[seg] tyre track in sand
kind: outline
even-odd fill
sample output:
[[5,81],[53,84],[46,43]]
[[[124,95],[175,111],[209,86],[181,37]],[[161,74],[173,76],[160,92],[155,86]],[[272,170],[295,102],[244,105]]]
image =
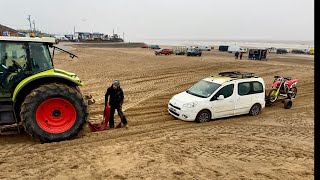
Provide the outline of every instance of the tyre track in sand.
[[[226,172],[234,172],[234,168],[242,170],[234,173],[237,178],[238,173],[252,179],[256,179],[245,166],[248,165],[259,172],[258,167],[262,166],[272,172],[272,166],[267,166],[271,163],[280,163],[279,167],[287,170],[280,177],[292,177],[292,179],[303,179],[311,176],[304,175],[313,172],[313,144],[314,140],[313,105],[314,80],[311,71],[313,67],[312,63],[302,65],[299,69],[302,73],[297,73],[298,61],[291,63],[287,60],[283,62],[275,56],[266,62],[244,60],[235,62],[232,54],[212,52],[204,54],[204,58],[192,58],[173,56],[156,57],[151,53],[144,50],[129,50],[123,49],[116,51],[101,49],[84,49],[78,53],[83,58],[71,66],[66,62],[59,59],[56,63],[58,68],[78,73],[81,78],[89,82],[83,91],[95,94],[96,104],[90,107],[90,120],[101,121],[104,103],[104,95],[107,83],[115,78],[120,79],[125,95],[124,112],[128,118],[130,125],[129,130],[125,128],[96,133],[91,133],[86,126],[85,131],[75,139],[59,143],[41,144],[25,134],[10,136],[0,136],[0,167],[2,171],[0,177],[17,178],[44,179],[53,177],[62,172],[71,177],[77,174],[86,173],[89,178],[92,174],[110,179],[121,177],[130,179],[148,177],[159,179],[159,173],[156,169],[168,176],[160,176],[166,179],[180,178],[185,179],[199,177],[206,177],[206,173],[215,171],[227,178]],[[252,71],[264,77],[267,88],[271,86],[274,75],[286,75],[301,79],[298,84],[298,95],[291,110],[283,109],[283,104],[279,103],[264,109],[260,115],[252,117],[246,115],[220,119],[202,124],[177,120],[167,113],[167,103],[172,96],[189,88],[195,82],[217,72],[230,70],[245,71]],[[118,172],[113,169],[105,170],[118,163],[124,163],[126,167],[131,165],[132,170],[123,169]],[[115,68],[118,64],[122,68],[126,62],[131,66],[120,72]],[[204,159],[209,162],[220,162],[219,166],[204,165]],[[171,167],[175,167],[174,176],[170,176]],[[96,62],[92,63],[95,54],[99,55]],[[208,168],[203,171],[194,172],[204,168]],[[90,70],[83,71],[84,66]],[[113,65],[108,66],[111,61]],[[120,157],[124,158],[119,162]],[[225,167],[220,171],[221,166]]]

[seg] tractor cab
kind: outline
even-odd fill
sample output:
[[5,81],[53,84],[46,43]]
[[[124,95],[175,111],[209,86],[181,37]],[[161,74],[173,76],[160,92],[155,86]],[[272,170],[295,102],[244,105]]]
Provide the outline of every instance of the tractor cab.
[[11,97],[14,89],[22,80],[32,75],[48,70],[53,69],[53,64],[49,50],[49,46],[56,42],[50,38],[32,38],[0,37],[0,97]]
[[[69,54],[71,58],[77,57],[76,55],[54,46],[56,42],[55,38],[23,37],[16,37],[0,36],[0,135],[7,126],[14,126],[18,128],[23,127],[26,132],[42,142],[47,142],[60,141],[72,138],[81,130],[88,116],[88,103],[94,103],[89,96],[83,96],[80,88],[83,84],[76,74],[54,68],[53,62],[53,58],[55,50],[61,51]],[[49,50],[49,47],[53,48],[52,55]]]

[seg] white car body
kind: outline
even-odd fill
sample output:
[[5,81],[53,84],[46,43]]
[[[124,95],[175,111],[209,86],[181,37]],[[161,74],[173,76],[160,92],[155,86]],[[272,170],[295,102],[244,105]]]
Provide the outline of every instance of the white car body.
[[202,51],[211,51],[211,47],[209,46],[193,46],[196,48]]
[[66,40],[64,41],[70,40],[68,38],[63,35],[55,35],[54,37],[59,40]]
[[277,53],[277,48],[273,47],[272,47],[268,49],[268,52],[271,53]]
[[228,52],[233,53],[237,52],[241,52],[246,53],[247,52],[247,48],[241,48],[240,46],[234,45],[233,46],[229,46],[228,48]]
[[[244,114],[248,114],[251,108],[255,104],[260,104],[260,111],[265,107],[265,86],[264,81],[261,77],[239,78],[235,78],[219,76],[211,76],[213,77],[206,78],[201,81],[213,82],[221,85],[211,95],[205,98],[196,96],[188,93],[185,91],[173,96],[168,104],[168,112],[173,116],[179,119],[186,121],[195,121],[196,118],[199,112],[203,110],[209,110],[211,113],[211,119],[221,118],[231,116],[239,115]],[[223,99],[216,98],[217,93],[222,93],[221,89],[227,86],[231,88],[233,83],[233,91],[231,95]],[[239,95],[239,86],[241,89],[241,93],[244,92],[243,87],[248,85],[251,87],[250,91],[252,94],[243,95]],[[262,86],[259,91],[260,92],[256,91],[258,86]],[[229,95],[232,90],[229,89]],[[257,88],[254,90],[252,89]]]

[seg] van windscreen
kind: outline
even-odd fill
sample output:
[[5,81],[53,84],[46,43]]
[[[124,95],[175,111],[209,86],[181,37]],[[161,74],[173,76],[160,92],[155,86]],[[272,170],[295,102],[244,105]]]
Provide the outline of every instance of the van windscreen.
[[212,93],[216,91],[221,85],[213,82],[202,80],[200,81],[194,85],[189,89],[186,92],[192,95],[194,95],[200,97],[205,98],[209,97]]

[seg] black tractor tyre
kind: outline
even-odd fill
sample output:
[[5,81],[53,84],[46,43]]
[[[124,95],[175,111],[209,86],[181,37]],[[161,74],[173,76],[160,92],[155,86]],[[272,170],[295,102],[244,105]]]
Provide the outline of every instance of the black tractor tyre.
[[196,117],[196,120],[194,120],[198,123],[200,123],[209,122],[211,119],[211,112],[208,110],[201,110]]
[[[20,114],[23,126],[26,132],[33,137],[37,139],[42,143],[51,142],[56,142],[70,139],[76,136],[82,129],[87,120],[88,116],[88,104],[79,92],[73,88],[63,84],[52,83],[50,84],[43,85],[33,90],[24,100],[21,106]],[[63,132],[54,133],[46,131],[45,129],[41,128],[39,124],[39,120],[36,119],[38,110],[41,105],[49,100],[53,100],[54,99],[60,99],[70,104],[73,108],[76,115],[75,118],[75,122]]]
[[292,106],[292,101],[289,99],[285,99],[284,102],[284,108],[286,109],[290,109]]
[[250,116],[255,116],[259,114],[261,110],[261,105],[257,103],[253,105],[250,110],[249,113]]

